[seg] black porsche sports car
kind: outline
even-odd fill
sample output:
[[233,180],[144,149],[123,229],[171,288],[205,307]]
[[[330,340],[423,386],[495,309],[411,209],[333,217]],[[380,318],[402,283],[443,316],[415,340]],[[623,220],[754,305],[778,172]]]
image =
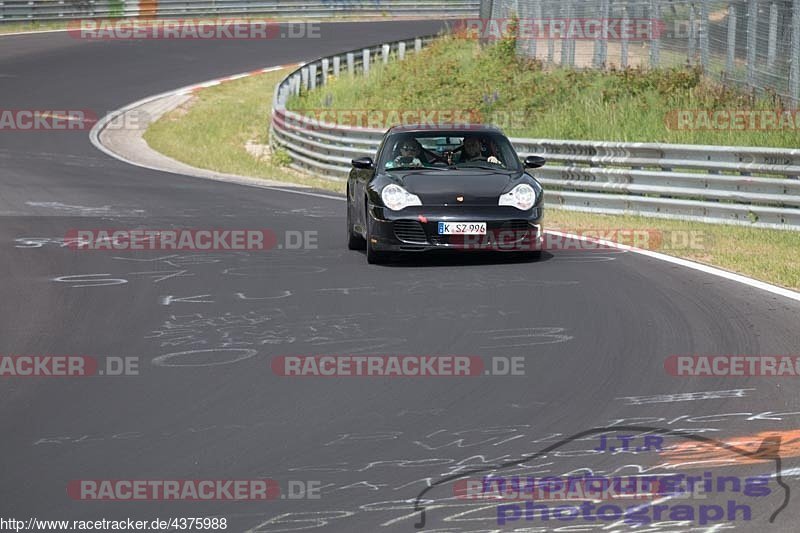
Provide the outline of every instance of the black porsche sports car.
[[527,156],[523,165],[508,139],[499,129],[489,126],[472,126],[462,129],[407,126],[394,126],[387,131],[374,159],[367,157],[354,159],[347,183],[347,233],[349,249],[366,249],[367,261],[372,264],[384,261],[391,252],[412,252],[439,249],[466,250],[493,250],[523,253],[537,258],[541,251],[543,207],[543,188],[527,169],[540,168],[546,161],[538,156]]

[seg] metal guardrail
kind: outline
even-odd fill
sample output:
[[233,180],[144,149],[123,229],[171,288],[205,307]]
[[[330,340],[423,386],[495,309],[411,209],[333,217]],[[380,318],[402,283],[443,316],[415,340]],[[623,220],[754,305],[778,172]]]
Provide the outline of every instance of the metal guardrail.
[[[541,155],[549,162],[534,173],[545,186],[545,200],[549,206],[575,210],[614,214],[640,214],[649,216],[800,230],[800,150],[790,149],[580,141],[511,138],[520,156]],[[272,147],[285,149],[292,158],[291,167],[331,179],[342,180],[349,174],[351,159],[366,155],[374,156],[385,132],[381,129],[348,127],[336,124],[323,124],[286,109],[286,102],[290,95],[324,84],[330,76],[342,71],[344,63],[356,73],[363,71],[363,59],[388,61],[419,49],[433,38],[427,37],[413,41],[400,41],[321,59],[305,64],[288,75],[275,89],[270,136]]]
[[303,65],[292,72],[275,88],[273,99],[270,142],[273,148],[285,148],[291,157],[293,168],[327,178],[342,179],[347,176],[352,158],[375,153],[385,132],[379,129],[347,127],[335,124],[321,124],[286,109],[286,102],[290,95],[297,95],[302,90],[310,90],[325,83],[329,77],[345,71],[360,75],[374,61],[384,62],[417,52],[434,39],[433,35],[367,47],[326,57]]
[[260,15],[295,18],[310,18],[384,16],[474,16],[479,10],[479,0],[0,0],[0,22],[41,22],[59,20],[72,20],[92,18],[167,17],[242,16]]

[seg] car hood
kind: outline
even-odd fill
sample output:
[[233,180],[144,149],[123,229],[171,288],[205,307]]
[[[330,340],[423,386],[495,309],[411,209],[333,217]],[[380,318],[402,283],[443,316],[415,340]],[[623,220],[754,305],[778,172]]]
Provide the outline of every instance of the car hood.
[[[467,205],[497,205],[498,199],[501,194],[507,191],[513,179],[521,173],[501,172],[486,170],[465,169],[441,171],[433,170],[412,172],[396,178],[397,182],[409,192],[420,197],[424,205],[444,205],[448,204]],[[462,202],[456,198],[463,197]]]

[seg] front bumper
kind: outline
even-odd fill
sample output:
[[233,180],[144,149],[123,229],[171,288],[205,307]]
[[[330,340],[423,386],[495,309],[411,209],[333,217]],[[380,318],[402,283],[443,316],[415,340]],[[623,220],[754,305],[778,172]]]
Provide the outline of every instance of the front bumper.
[[[527,212],[512,207],[500,206],[419,206],[393,211],[380,206],[370,205],[367,210],[373,249],[384,251],[400,251],[405,252],[439,250],[520,252],[541,250],[543,209],[540,204]],[[438,224],[440,222],[487,222],[487,235],[438,235]]]

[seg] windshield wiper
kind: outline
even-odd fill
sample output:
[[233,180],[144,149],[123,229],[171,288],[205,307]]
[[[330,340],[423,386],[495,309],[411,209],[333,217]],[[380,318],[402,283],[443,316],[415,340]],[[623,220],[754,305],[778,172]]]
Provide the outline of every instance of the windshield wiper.
[[496,170],[508,170],[504,166],[492,163],[486,162],[468,162],[464,163],[461,163],[454,166],[456,168],[478,168]]
[[439,171],[447,169],[440,167],[403,166],[397,166],[399,167],[385,168],[386,171],[390,171],[403,170],[403,171],[410,170],[420,171],[435,170]]

